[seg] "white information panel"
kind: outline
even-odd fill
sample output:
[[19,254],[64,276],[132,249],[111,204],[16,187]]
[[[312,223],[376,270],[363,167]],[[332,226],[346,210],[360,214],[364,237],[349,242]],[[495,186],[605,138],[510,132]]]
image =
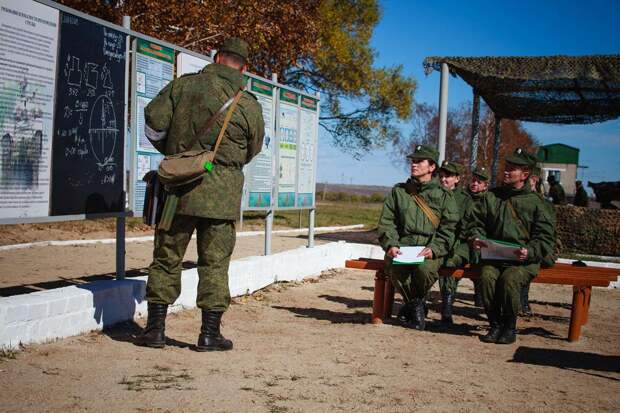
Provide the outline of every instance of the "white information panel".
[[177,56],[177,67],[176,76],[179,77],[186,74],[199,72],[207,65],[211,63],[207,60],[185,53],[180,52]]
[[314,206],[317,146],[318,140],[318,121],[317,106],[318,102],[314,99],[305,96],[301,96],[300,127],[298,150],[298,166],[297,207],[309,207]]
[[279,120],[278,166],[279,164],[278,179],[278,195],[277,206],[280,208],[295,208],[297,165],[298,150],[297,146],[299,127],[299,94],[285,89],[280,89],[280,102],[278,110]]
[[16,0],[2,0],[0,8],[0,48],[2,57],[0,61],[0,219],[35,217],[44,217],[49,215],[51,148],[53,126],[59,15],[58,10],[32,1]]

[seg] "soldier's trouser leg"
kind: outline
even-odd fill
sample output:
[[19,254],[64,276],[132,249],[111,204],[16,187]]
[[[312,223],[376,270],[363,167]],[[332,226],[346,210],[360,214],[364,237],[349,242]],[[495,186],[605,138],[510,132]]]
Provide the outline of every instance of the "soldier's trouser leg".
[[442,261],[438,259],[429,260],[427,259],[421,264],[413,268],[413,273],[411,279],[412,291],[413,297],[423,299],[431,288],[438,278],[438,271]]
[[526,266],[514,266],[505,268],[497,280],[496,287],[496,299],[499,303],[502,312],[502,316],[509,317],[516,317],[521,307],[521,294],[522,290],[531,280],[535,274],[533,276]]
[[202,218],[198,220],[197,229],[198,271],[199,279],[196,304],[199,308],[216,312],[223,312],[227,310],[230,302],[230,294],[228,280],[228,273],[231,256],[235,245],[236,237],[234,220],[219,220]]
[[411,302],[413,298],[412,283],[411,285],[412,272],[411,267],[396,266],[394,265],[388,264],[386,271],[395,289],[402,297],[405,304]]
[[500,275],[501,274],[499,269],[491,265],[483,265],[481,268],[481,275],[479,281],[479,286],[484,308],[488,316],[493,314],[499,311],[499,306],[495,299],[496,282]]
[[446,277],[439,277],[439,285],[442,297],[448,294],[454,295],[457,289],[459,280],[451,276]]
[[149,268],[148,280],[146,290],[146,300],[151,303],[166,304],[173,304],[178,297],[181,291],[181,281],[182,261],[193,232],[196,225],[197,219],[193,217],[181,215],[177,215],[173,219],[170,229],[167,231],[157,230],[155,234],[155,243],[153,255],[153,260]]

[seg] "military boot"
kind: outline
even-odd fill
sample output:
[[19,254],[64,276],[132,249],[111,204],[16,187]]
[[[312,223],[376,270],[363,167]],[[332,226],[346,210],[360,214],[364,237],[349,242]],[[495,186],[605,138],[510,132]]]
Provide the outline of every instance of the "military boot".
[[397,316],[397,320],[402,324],[406,324],[412,321],[413,317],[413,306],[411,302],[403,304],[403,305],[400,309]]
[[168,305],[166,304],[150,303],[149,301],[148,306],[147,324],[141,335],[138,336],[135,341],[136,345],[154,348],[163,348],[165,345],[165,320],[167,313]]
[[479,336],[481,341],[487,343],[496,343],[500,336],[502,332],[502,326],[499,320],[499,315],[494,311],[488,311],[487,316],[490,324],[490,328],[487,334],[483,336]]
[[418,330],[423,331],[425,328],[425,302],[424,298],[415,298],[413,301],[413,312],[412,327]]
[[442,298],[442,305],[443,303],[441,318],[441,323],[447,325],[453,324],[452,312],[454,299],[454,294],[450,292],[446,292]]
[[530,283],[527,283],[523,288],[521,291],[521,298],[520,296],[521,304],[521,311],[520,315],[527,316],[529,316],[528,317],[533,315],[531,308],[529,304],[529,297]]
[[504,316],[503,329],[501,334],[497,341],[498,344],[513,344],[516,340],[516,328],[517,316]]
[[223,312],[202,309],[202,325],[201,330],[195,350],[200,352],[211,351],[225,351],[233,349],[233,342],[223,337],[220,332],[220,325]]

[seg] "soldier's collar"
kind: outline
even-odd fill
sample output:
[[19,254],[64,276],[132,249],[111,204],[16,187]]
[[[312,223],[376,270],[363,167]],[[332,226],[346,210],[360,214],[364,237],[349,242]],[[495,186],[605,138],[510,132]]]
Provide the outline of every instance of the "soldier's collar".
[[241,88],[243,81],[243,75],[240,71],[225,65],[221,64],[214,63],[207,66],[201,71],[207,73],[212,73],[231,82],[234,88],[237,89]]

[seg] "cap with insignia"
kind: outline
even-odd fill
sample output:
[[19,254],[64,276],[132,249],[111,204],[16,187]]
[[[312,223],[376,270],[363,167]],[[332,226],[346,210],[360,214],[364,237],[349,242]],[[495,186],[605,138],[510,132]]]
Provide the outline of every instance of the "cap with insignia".
[[473,174],[475,176],[482,180],[487,181],[490,179],[490,175],[488,169],[485,167],[478,167],[474,169]]
[[417,145],[414,149],[414,151],[410,154],[406,157],[412,160],[417,159],[427,159],[431,160],[435,163],[438,163],[439,154],[438,150],[431,146],[427,145]]
[[517,148],[514,153],[510,154],[505,157],[505,161],[512,164],[516,165],[527,166],[531,167],[535,165],[535,163],[532,159],[531,155],[521,148]]
[[243,40],[234,36],[223,41],[218,51],[221,52],[232,53],[237,55],[247,60],[249,55],[248,48],[248,44]]
[[460,175],[463,174],[465,169],[464,166],[458,163],[451,161],[445,160],[441,165],[440,170],[442,170],[450,174]]

